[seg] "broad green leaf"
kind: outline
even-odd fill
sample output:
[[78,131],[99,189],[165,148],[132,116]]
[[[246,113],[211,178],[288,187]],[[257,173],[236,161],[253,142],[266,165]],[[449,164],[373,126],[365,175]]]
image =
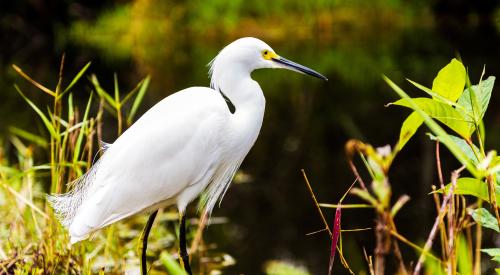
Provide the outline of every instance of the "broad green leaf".
[[[464,117],[456,110],[451,106],[445,103],[435,100],[428,98],[412,98],[412,101],[423,111],[431,117],[438,120],[463,137],[469,138],[473,128],[474,128],[472,121],[466,121]],[[411,105],[407,99],[401,99],[391,104],[407,107],[411,109]]]
[[[488,106],[493,88],[495,80],[495,76],[491,76],[486,79],[487,80],[481,81],[478,85],[474,85],[469,88],[465,89],[461,96],[458,100],[458,104],[464,108],[470,118],[477,122],[479,122],[483,118]],[[477,100],[476,104],[474,104],[474,99],[473,94]],[[479,110],[475,110],[474,106],[478,105]]]
[[481,249],[481,251],[487,254],[492,257],[492,260],[494,260],[500,263],[500,248],[488,248],[486,249]]
[[419,89],[425,92],[433,98],[448,104],[455,107],[457,106],[457,103],[456,103],[441,95],[422,85],[416,82],[409,79],[407,79],[409,82]]
[[[476,154],[480,154],[480,151],[478,147],[473,144],[469,145],[465,140],[459,137],[451,135],[449,135],[449,136],[454,143],[461,149],[472,162],[476,165],[480,162],[479,161],[476,155]],[[441,141],[439,138],[431,134],[429,134],[431,140],[436,140]]]
[[489,228],[494,230],[500,234],[500,230],[498,226],[498,223],[495,217],[487,210],[483,208],[473,209],[469,209],[469,213],[475,221],[483,227]]
[[433,82],[432,90],[442,96],[454,102],[460,97],[463,91],[465,85],[466,79],[466,72],[465,68],[461,62],[453,58],[450,63],[440,70]]
[[[473,178],[468,177],[464,177],[458,179],[456,183],[455,194],[464,195],[469,195],[474,196],[483,200],[490,202],[488,186],[486,182]],[[497,186],[496,191],[496,197],[497,201],[500,201],[500,186]],[[451,182],[444,187],[446,194],[451,186]],[[443,190],[440,189],[435,192],[442,193]]]
[[473,270],[472,264],[473,260],[471,254],[470,248],[468,245],[466,240],[462,234],[458,237],[457,255],[458,267],[460,274],[473,274],[472,270]]
[[401,127],[399,141],[397,145],[397,150],[400,151],[415,133],[422,124],[424,120],[418,113],[414,111],[406,118]]
[[402,98],[408,100],[409,107],[420,114],[424,120],[424,121],[434,134],[440,138],[442,143],[446,146],[457,159],[461,163],[466,166],[467,170],[475,177],[479,177],[479,174],[475,166],[461,150],[450,138],[444,129],[437,123],[423,110],[410,98],[406,92],[405,92],[398,86],[388,78],[384,74],[382,77],[391,88]]

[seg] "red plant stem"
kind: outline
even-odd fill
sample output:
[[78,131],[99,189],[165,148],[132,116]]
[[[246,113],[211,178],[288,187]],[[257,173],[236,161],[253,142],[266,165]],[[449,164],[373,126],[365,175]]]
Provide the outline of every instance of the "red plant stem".
[[331,251],[329,265],[329,269],[328,274],[331,275],[332,273],[334,260],[335,258],[337,244],[341,229],[341,206],[336,209],[334,220],[333,234],[332,236]]
[[363,190],[367,191],[366,184],[365,186],[364,182],[358,172],[356,167],[352,161],[352,160],[349,159],[349,163],[350,167],[353,172],[353,173],[358,181],[359,181],[360,185],[361,186]]

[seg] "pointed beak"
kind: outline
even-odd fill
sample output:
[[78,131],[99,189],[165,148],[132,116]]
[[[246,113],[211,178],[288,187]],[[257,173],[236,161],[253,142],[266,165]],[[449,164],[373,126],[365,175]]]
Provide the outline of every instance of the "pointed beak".
[[279,65],[279,67],[295,71],[301,73],[306,74],[328,81],[328,79],[324,76],[317,72],[311,69],[299,64],[284,58],[280,56],[278,56],[271,58],[271,60]]

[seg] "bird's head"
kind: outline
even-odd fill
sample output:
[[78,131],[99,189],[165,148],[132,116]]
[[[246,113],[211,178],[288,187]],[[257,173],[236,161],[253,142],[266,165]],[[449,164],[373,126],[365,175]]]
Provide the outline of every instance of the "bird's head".
[[271,47],[264,42],[256,38],[250,37],[245,37],[237,40],[228,45],[214,58],[210,64],[210,72],[212,76],[226,70],[238,70],[249,73],[257,69],[268,68],[275,68],[286,69],[313,76],[324,80],[328,80],[326,77],[311,69],[279,56]]

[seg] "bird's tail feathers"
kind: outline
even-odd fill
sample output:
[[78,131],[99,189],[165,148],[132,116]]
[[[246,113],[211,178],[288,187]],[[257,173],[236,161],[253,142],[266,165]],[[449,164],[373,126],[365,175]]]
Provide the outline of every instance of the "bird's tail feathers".
[[67,228],[69,228],[72,222],[80,207],[85,199],[88,192],[87,192],[94,182],[95,176],[98,169],[100,161],[97,161],[90,170],[86,172],[83,176],[68,184],[68,186],[71,190],[66,193],[62,194],[55,194],[47,195],[47,200],[50,204],[61,223],[63,225]]
[[222,168],[220,173],[211,180],[211,182],[204,191],[204,193],[201,199],[198,210],[203,210],[209,217],[214,207],[219,200],[219,206],[224,196],[230,185],[232,180],[240,165],[243,159],[233,162],[228,164]]

